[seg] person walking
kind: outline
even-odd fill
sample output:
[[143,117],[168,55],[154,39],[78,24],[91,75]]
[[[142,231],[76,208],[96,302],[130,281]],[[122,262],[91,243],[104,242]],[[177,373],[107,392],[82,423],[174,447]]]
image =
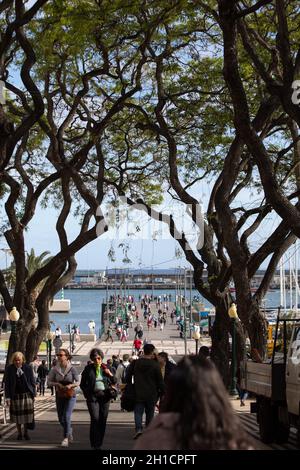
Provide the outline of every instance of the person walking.
[[57,326],[57,328],[55,330],[55,336],[56,338],[60,338],[61,340],[62,331],[60,327],[61,326]]
[[79,385],[78,373],[71,363],[71,355],[67,349],[60,349],[57,355],[57,363],[50,371],[48,375],[48,386],[55,386],[56,390],[56,407],[59,421],[63,429],[63,439],[61,443],[61,447],[68,447],[73,440],[73,435],[71,421],[72,414],[76,401],[76,397],[75,388]]
[[122,329],[121,333],[121,337],[120,340],[122,343],[127,341],[127,330],[125,326]]
[[102,445],[105,433],[107,417],[109,411],[110,397],[107,397],[105,391],[111,384],[115,384],[116,380],[103,362],[104,356],[103,351],[97,348],[93,348],[90,353],[90,357],[92,364],[87,365],[83,371],[80,384],[80,388],[82,389],[87,405],[90,416],[90,443],[92,448],[96,450],[100,450]]
[[49,371],[46,365],[46,361],[44,360],[42,360],[42,362],[39,366],[37,370],[37,375],[39,383],[40,396],[41,395],[45,396],[45,384],[47,376],[49,372]]
[[135,335],[135,339],[138,338],[140,338],[141,331],[143,334],[143,327],[141,323],[137,323],[136,327],[134,329]]
[[[126,376],[128,368],[130,364],[130,360],[129,354],[123,354],[122,358],[122,362],[120,362],[116,371],[115,377],[119,394],[123,394],[122,393],[125,387],[126,381]],[[121,411],[125,411],[122,407],[121,405]]]
[[110,342],[113,343],[112,328],[110,324],[107,330],[107,336],[105,340],[107,342],[108,340],[112,341]]
[[122,362],[119,364],[115,374],[116,382],[120,391],[123,387],[124,389],[124,384],[126,384],[126,376],[127,370],[130,364],[129,359],[129,354],[123,354],[122,358]]
[[6,368],[4,380],[6,403],[9,408],[11,422],[15,423],[18,433],[17,440],[22,440],[22,424],[24,429],[24,433],[23,436],[25,440],[29,440],[28,429],[28,424],[34,422],[34,398],[36,395],[36,383],[34,377],[32,368],[25,363],[25,358],[22,352],[18,352],[13,353],[11,360],[11,364]]
[[38,357],[39,356],[34,356],[34,358],[32,362],[30,364],[31,369],[32,367],[33,375],[35,380],[37,391],[37,393],[40,389],[39,384],[38,375],[37,371],[39,366],[41,363]]
[[245,406],[245,401],[248,397],[248,391],[242,388],[242,373],[240,365],[237,369],[237,375],[236,373],[237,380],[236,389],[237,387],[238,394],[238,398],[240,401],[240,406]]
[[[48,379],[47,382],[47,388],[49,388],[51,392],[52,397],[54,395],[54,391],[55,387],[54,386],[50,386],[48,382]],[[52,361],[52,363],[50,369],[51,371],[51,368],[55,367],[57,364],[57,358],[54,358]]]
[[90,331],[90,334],[94,334],[95,332],[95,326],[96,328],[95,322],[94,320],[90,320],[88,324],[88,327]]
[[155,405],[158,399],[164,392],[164,384],[163,379],[158,361],[153,359],[156,357],[155,352],[155,348],[153,344],[147,344],[143,347],[144,355],[137,360],[132,362],[127,370],[126,379],[126,383],[131,383],[133,377],[135,386],[136,402],[134,410],[135,428],[135,432],[134,439],[136,439],[142,434],[143,430],[142,420],[143,420],[144,411],[146,415],[146,426],[148,426],[154,415]]
[[206,346],[201,346],[199,350],[199,356],[201,356],[206,359],[210,359],[210,349]]
[[165,385],[167,385],[168,380],[171,373],[176,367],[176,364],[175,364],[169,360],[169,357],[167,352],[163,351],[158,353],[157,357],[160,367],[162,375]]
[[140,351],[143,344],[142,340],[138,338],[135,338],[133,342],[133,347],[134,351],[138,356],[139,351]]
[[254,446],[243,427],[239,418],[235,413],[232,407],[220,375],[212,362],[201,356],[185,356],[170,375],[168,381],[165,396],[161,408],[161,412],[152,422],[134,446],[134,450],[205,450],[253,450]]

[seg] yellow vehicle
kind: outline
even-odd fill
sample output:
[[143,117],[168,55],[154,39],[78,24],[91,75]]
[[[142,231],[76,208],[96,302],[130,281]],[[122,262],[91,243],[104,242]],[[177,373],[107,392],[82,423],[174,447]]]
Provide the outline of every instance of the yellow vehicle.
[[[274,323],[268,325],[267,340],[267,354],[268,358],[271,358],[273,353],[275,339],[276,323],[272,324]],[[278,335],[276,345],[276,351],[281,351],[283,350],[283,346],[282,335],[281,326],[279,326],[278,331]]]
[[267,352],[268,358],[272,357],[272,355],[274,347],[274,339],[273,335],[274,331],[276,325],[271,324],[268,325],[267,338]]

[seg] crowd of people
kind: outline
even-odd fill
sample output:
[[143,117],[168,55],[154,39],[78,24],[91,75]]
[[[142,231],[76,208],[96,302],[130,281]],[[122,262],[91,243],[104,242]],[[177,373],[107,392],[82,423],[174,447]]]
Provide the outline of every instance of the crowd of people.
[[[68,349],[59,349],[56,362],[48,372],[44,360],[37,368],[37,372],[47,377],[48,386],[55,388],[55,397],[58,420],[62,428],[61,447],[68,447],[73,440],[72,415],[76,402],[76,389],[80,388],[84,396],[90,418],[90,444],[92,449],[98,450],[102,448],[110,404],[118,395],[122,395],[128,384],[134,383],[135,395],[134,415],[135,431],[133,438],[137,441],[133,449],[182,450],[223,449],[252,449],[253,445],[244,431],[230,404],[227,393],[220,376],[209,356],[209,349],[203,346],[197,355],[186,356],[176,364],[165,351],[158,352],[153,345],[147,342],[138,358],[125,353],[121,359],[115,355],[105,364],[103,351],[97,348],[91,350],[88,362],[79,378],[78,372],[71,362],[71,357]],[[16,423],[18,440],[30,439],[28,431],[34,419],[34,399],[37,393],[37,389],[34,369],[36,364],[26,365],[23,353],[17,352],[12,357],[12,361],[5,374],[5,394],[12,422]]]
[[[110,302],[120,307],[115,309],[121,311],[121,314],[117,314],[114,321],[107,327],[105,341],[115,342],[113,333],[115,333],[116,339],[122,342],[127,342],[129,335],[129,328],[133,328],[134,321],[136,322],[136,326],[134,328],[135,335],[133,349],[138,353],[145,342],[144,333],[144,329],[142,323],[142,319],[145,321],[148,333],[152,330],[158,330],[163,331],[167,321],[168,315],[170,319],[170,323],[174,323],[175,318],[177,322],[179,331],[181,318],[177,318],[175,308],[169,313],[169,300],[171,296],[167,295],[159,296],[155,297],[147,295],[139,297],[141,311],[143,311],[143,316],[142,318],[138,307],[133,296],[123,297],[118,296],[118,297],[111,296]],[[155,301],[157,313],[151,311],[151,301]]]
[[[134,403],[131,409],[134,414],[135,429],[133,433],[134,449],[169,450],[236,449],[252,449],[253,445],[244,431],[238,418],[233,410],[221,378],[210,357],[210,352],[208,346],[201,346],[198,354],[183,357],[177,364],[165,351],[157,351],[154,345],[145,340],[142,321],[137,320],[134,332],[132,354],[123,354],[122,358],[115,355],[105,361],[102,349],[94,348],[90,351],[89,358],[80,376],[77,369],[72,365],[70,351],[61,347],[56,353],[56,358],[48,368],[45,360],[40,361],[36,356],[29,366],[21,352],[15,352],[5,374],[5,395],[9,408],[11,421],[15,423],[17,428],[17,439],[30,439],[28,431],[33,428],[34,414],[34,400],[37,394],[44,395],[47,386],[55,397],[58,421],[62,429],[61,447],[69,447],[73,440],[72,414],[76,404],[77,392],[81,390],[85,399],[90,419],[90,430],[89,435],[91,448],[97,450],[102,448],[111,401],[120,398],[120,412],[127,410],[122,399],[130,387],[134,389]],[[156,298],[158,316],[173,323],[175,313],[166,309],[168,300]],[[128,319],[116,318],[116,331],[119,326],[131,322],[130,315],[136,314],[136,305],[133,298]],[[150,304],[147,297],[143,297],[140,302],[147,313],[146,325],[149,329],[149,312]],[[112,340],[113,329],[110,325],[107,335],[107,340]],[[151,327],[155,328],[155,315],[152,315]]]

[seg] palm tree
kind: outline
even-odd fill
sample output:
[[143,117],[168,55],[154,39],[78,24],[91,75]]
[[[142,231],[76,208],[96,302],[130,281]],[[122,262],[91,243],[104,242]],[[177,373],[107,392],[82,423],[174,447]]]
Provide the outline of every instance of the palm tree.
[[[51,253],[48,251],[43,251],[40,255],[36,256],[33,247],[29,253],[27,252],[26,264],[27,272],[27,278],[31,277],[36,271],[46,265],[50,261],[52,257],[47,255]],[[34,290],[31,295],[31,299],[34,305],[37,298],[47,279],[42,280]]]
[[49,251],[45,251],[43,252],[38,256],[36,256],[33,247],[30,252],[29,254],[27,251],[26,266],[28,273],[28,277],[32,276],[37,270],[41,268],[45,265],[50,261],[52,257],[51,256],[45,259],[50,253]]
[[[50,261],[52,257],[47,255],[51,253],[48,251],[43,251],[40,255],[36,256],[33,247],[30,252],[30,253],[26,252],[26,260],[27,278],[33,275],[37,270],[41,268],[45,265]],[[9,289],[14,289],[15,284],[16,280],[16,273],[14,260],[9,267],[4,272],[6,282]],[[39,283],[34,292],[32,297],[35,301],[46,280],[46,279]]]

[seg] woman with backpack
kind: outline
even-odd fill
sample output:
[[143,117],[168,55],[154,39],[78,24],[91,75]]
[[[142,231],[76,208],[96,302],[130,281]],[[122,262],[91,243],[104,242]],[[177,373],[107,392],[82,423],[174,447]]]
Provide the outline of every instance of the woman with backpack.
[[124,388],[126,383],[126,374],[127,368],[130,364],[129,359],[129,354],[123,354],[123,359],[121,363],[118,366],[115,376],[115,377],[117,384],[119,393],[120,391],[121,393]]

